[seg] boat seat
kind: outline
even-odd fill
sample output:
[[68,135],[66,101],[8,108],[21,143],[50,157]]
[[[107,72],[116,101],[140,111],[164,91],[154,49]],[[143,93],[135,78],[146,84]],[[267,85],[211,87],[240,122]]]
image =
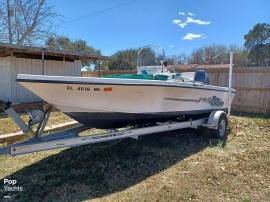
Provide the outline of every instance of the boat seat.
[[196,70],[194,77],[194,81],[197,82],[198,82],[208,85],[209,83],[209,79],[207,73],[206,74],[205,70]]
[[149,73],[144,69],[142,71],[141,69],[141,74],[146,75]]

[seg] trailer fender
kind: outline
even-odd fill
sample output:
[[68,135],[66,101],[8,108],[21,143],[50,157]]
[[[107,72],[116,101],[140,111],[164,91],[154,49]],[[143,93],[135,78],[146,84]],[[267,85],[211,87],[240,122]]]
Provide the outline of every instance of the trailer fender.
[[224,114],[226,116],[227,116],[225,112],[223,111],[212,111],[208,119],[207,126],[207,128],[212,129],[218,129],[218,125],[220,117]]

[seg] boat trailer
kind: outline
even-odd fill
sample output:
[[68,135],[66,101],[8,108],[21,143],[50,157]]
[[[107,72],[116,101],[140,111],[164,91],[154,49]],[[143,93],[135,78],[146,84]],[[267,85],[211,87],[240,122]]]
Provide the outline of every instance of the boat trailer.
[[[16,143],[0,148],[0,155],[10,155],[14,156],[24,154],[42,151],[63,148],[69,148],[87,144],[91,144],[127,138],[131,138],[138,139],[139,136],[170,131],[186,128],[192,128],[196,129],[201,128],[207,128],[211,130],[217,138],[225,138],[227,133],[228,120],[225,111],[214,111],[207,117],[194,120],[190,119],[187,121],[173,121],[162,123],[156,123],[156,125],[136,128],[130,128],[122,130],[110,130],[106,133],[97,134],[97,135],[80,136],[79,133],[89,129],[83,125],[79,124],[71,128],[48,134],[44,134],[44,130],[50,116],[51,111],[53,111],[54,107],[48,104],[44,104],[43,110],[35,110],[28,112],[30,120],[27,124],[23,121],[17,112],[13,109],[10,102],[6,102],[0,101],[0,109],[6,112],[22,130],[24,138]],[[34,132],[33,127],[37,124],[37,128]]]

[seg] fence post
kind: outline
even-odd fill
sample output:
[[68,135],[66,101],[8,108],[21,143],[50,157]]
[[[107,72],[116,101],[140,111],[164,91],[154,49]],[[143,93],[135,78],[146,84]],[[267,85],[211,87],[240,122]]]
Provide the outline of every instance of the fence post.
[[229,87],[228,102],[228,115],[230,119],[231,107],[231,93],[232,87],[231,89],[232,85],[232,76],[233,60],[233,53],[234,52],[230,51],[230,61],[229,76]]

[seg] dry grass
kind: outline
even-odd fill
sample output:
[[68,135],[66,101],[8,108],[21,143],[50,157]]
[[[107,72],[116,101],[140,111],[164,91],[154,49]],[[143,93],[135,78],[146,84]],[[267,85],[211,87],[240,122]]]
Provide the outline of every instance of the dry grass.
[[[12,133],[20,131],[19,127],[18,127],[10,117],[3,116],[1,117],[0,115],[0,135],[3,134]],[[60,112],[55,112],[50,115],[50,118],[48,122],[48,125],[52,125],[62,123],[64,123],[68,121],[71,121],[72,119],[64,114]],[[21,117],[25,122],[28,122],[29,119],[27,114],[22,114]]]
[[[222,142],[197,135],[194,130],[184,130],[147,136],[138,142],[134,140],[125,140],[111,147],[106,147],[102,144],[85,146],[64,150],[49,151],[14,157],[0,157],[0,179],[6,178],[18,180],[18,185],[23,186],[24,191],[9,193],[0,191],[0,198],[8,194],[18,201],[85,201],[89,200],[104,201],[246,201],[270,201],[270,119],[262,117],[249,117],[233,116],[231,123],[231,133],[225,147],[221,147]],[[62,120],[57,115],[54,120]],[[1,133],[5,127],[1,126]],[[2,188],[2,181],[0,181],[0,188]]]

